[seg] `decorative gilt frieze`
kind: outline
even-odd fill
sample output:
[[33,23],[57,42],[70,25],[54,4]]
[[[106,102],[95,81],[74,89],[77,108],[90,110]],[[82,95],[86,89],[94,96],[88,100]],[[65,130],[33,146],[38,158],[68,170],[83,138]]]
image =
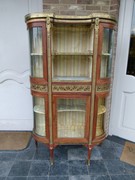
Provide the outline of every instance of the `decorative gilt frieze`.
[[90,92],[91,90],[91,85],[53,85],[52,87],[52,91],[55,92]]
[[100,92],[109,91],[110,88],[110,84],[104,84],[100,85],[97,85],[96,88],[96,92]]
[[47,85],[35,84],[31,84],[31,90],[39,92],[47,92],[48,90],[48,89]]

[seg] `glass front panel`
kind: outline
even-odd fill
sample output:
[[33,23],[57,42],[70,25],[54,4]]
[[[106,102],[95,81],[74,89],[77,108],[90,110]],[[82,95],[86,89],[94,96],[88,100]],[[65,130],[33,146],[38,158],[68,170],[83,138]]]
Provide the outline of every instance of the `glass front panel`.
[[112,56],[112,47],[113,43],[112,40],[113,34],[113,30],[108,28],[104,28],[103,35],[102,53],[101,59],[100,78],[108,78],[111,76],[111,72]]
[[134,2],[134,6],[132,20],[131,32],[130,41],[129,54],[128,59],[127,74],[130,75],[135,76],[135,0]]
[[38,135],[42,136],[46,136],[46,125],[45,120],[46,122],[45,115],[46,117],[45,112],[45,102],[44,98],[34,97],[33,96],[34,110],[34,133],[36,133]]
[[34,27],[29,30],[30,43],[30,47],[31,63],[31,74],[33,77],[37,77],[42,78],[43,76],[43,55],[42,40],[42,28],[40,27]]
[[81,79],[87,80],[91,80],[92,59],[93,51],[93,43],[94,31],[94,27],[89,25],[64,25],[61,24],[53,26],[53,30],[52,51],[52,56],[53,64],[52,68],[53,80],[83,80]]
[[85,128],[86,110],[86,100],[84,99],[58,99],[57,102],[57,134],[58,138],[84,138]]
[[91,79],[92,69],[92,55],[91,57],[87,56],[80,56],[76,55],[68,56],[70,55],[65,56],[61,55],[63,56],[54,56],[53,59],[53,80],[85,80],[89,80]]
[[104,116],[106,111],[106,107],[104,106],[106,106],[106,102],[105,98],[99,98],[98,101],[98,108],[97,121],[96,132],[96,136],[100,136],[100,135],[104,134]]

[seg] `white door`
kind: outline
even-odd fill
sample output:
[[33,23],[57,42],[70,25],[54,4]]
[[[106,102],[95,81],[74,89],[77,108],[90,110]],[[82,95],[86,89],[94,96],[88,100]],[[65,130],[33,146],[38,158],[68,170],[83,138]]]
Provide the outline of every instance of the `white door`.
[[[115,135],[131,141],[135,142],[135,62],[135,38],[133,43],[133,40],[132,43],[132,52],[130,52],[130,58],[128,58],[129,54],[130,41],[131,37],[135,36],[135,1],[133,0],[121,0],[120,13],[119,19],[118,36],[117,48],[116,55],[116,59],[114,77],[113,91],[112,102],[112,106],[111,117],[110,128],[109,132],[111,135]],[[128,59],[132,60],[132,62],[130,62],[130,64]]]
[[0,25],[1,23],[0,30],[0,130],[32,130],[33,126],[32,103],[32,99],[30,93],[29,75],[30,73],[29,53],[28,36],[27,28],[25,22],[24,16],[28,13],[32,11],[42,11],[42,0],[38,1],[34,0],[5,0],[0,2]]

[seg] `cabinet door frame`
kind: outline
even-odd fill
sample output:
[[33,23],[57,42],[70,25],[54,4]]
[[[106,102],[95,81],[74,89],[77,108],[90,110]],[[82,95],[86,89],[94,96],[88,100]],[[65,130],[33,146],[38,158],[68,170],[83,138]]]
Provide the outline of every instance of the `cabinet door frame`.
[[33,129],[33,135],[35,139],[35,140],[45,143],[49,143],[50,136],[49,129],[49,123],[48,108],[48,94],[36,92],[32,91],[31,93],[34,99],[34,97],[44,98],[45,102],[45,113],[46,127],[46,136],[44,136],[44,137],[39,135],[35,133],[34,132],[34,126]]
[[[114,24],[108,23],[100,23],[99,28],[99,36],[98,45],[98,49],[97,53],[98,51],[97,60],[97,74],[96,72],[97,76],[96,77],[97,83],[101,84],[99,83],[110,83],[110,81],[111,77],[101,78],[100,77],[101,60],[102,54],[103,37],[103,32],[105,28],[106,28],[110,29],[115,30],[114,28]],[[112,66],[111,67],[112,69]]]
[[[43,80],[41,79],[45,79],[42,81],[46,80],[44,81],[48,81],[48,70],[47,55],[47,38],[46,38],[47,36],[46,23],[41,21],[41,22],[39,21],[37,22],[33,22],[27,23],[27,27],[29,31],[31,28],[40,27],[42,28],[42,40],[43,56],[43,78],[39,78],[31,76],[34,80],[34,78],[41,81]],[[31,58],[30,59],[31,61]]]
[[[90,121],[89,123],[90,111],[90,96],[82,95],[84,96],[77,95],[73,95],[69,94],[71,95],[53,95],[53,136],[54,144],[63,144],[68,143],[75,144],[84,143],[84,144],[89,142],[89,125]],[[86,110],[85,123],[85,127],[84,138],[59,138],[57,135],[57,99],[86,99]]]

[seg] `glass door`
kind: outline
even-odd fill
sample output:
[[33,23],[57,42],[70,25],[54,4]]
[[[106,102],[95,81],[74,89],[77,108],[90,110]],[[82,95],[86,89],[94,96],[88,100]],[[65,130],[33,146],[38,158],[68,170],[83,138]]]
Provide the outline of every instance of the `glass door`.
[[55,99],[55,122],[57,129],[55,133],[56,133],[56,137],[54,138],[64,138],[68,139],[83,138],[81,139],[86,138],[87,134],[87,130],[89,127],[88,123],[89,124],[88,120],[89,116],[88,108],[90,112],[89,105],[89,97],[85,98],[73,98],[71,97],[67,98],[61,97],[59,97]]

